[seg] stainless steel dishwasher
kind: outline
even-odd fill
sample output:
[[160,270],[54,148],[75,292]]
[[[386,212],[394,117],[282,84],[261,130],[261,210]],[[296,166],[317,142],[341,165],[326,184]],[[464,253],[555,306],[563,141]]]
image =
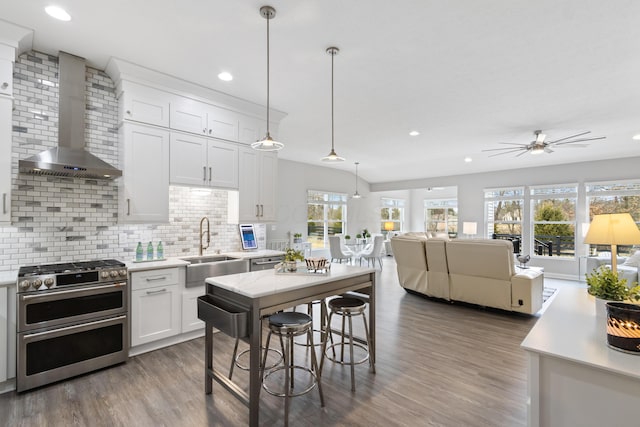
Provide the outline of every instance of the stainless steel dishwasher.
[[258,258],[254,258],[250,260],[250,271],[256,271],[269,269],[273,269],[275,265],[283,261],[284,259],[284,255],[277,255],[275,256],[266,257]]

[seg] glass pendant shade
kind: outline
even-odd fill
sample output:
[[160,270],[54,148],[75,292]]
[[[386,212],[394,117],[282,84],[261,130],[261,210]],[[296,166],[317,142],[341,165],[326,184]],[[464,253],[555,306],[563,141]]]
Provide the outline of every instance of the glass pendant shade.
[[321,159],[324,162],[341,162],[345,160],[344,158],[337,155],[334,148],[334,57],[338,54],[339,50],[337,47],[329,47],[326,51],[331,57],[331,123],[331,150],[329,154]]
[[267,21],[267,106],[267,130],[264,138],[251,144],[251,148],[258,151],[276,151],[280,150],[284,147],[283,143],[273,140],[269,132],[270,120],[269,121],[270,88],[269,81],[270,83],[269,50],[270,45],[269,40],[269,21],[275,17],[276,12],[274,8],[270,6],[264,6],[260,8],[260,13]]

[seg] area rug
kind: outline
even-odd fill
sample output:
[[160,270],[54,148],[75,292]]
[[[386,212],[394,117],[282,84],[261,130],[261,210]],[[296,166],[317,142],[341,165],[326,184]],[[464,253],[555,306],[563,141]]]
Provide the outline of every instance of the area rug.
[[557,290],[556,288],[548,287],[544,287],[543,290],[543,303],[547,301],[550,297],[554,295],[554,294]]

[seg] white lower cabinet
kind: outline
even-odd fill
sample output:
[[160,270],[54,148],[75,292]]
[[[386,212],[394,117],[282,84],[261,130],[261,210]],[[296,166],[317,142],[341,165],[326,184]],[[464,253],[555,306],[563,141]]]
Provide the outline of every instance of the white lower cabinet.
[[132,291],[130,315],[131,319],[131,343],[132,347],[176,335],[181,332],[181,299],[183,286],[179,283],[179,268],[169,268],[131,273],[131,285]]
[[203,329],[206,324],[198,318],[197,307],[197,301],[198,297],[205,294],[205,288],[192,288],[184,290],[182,294],[182,333]]
[[0,343],[4,343],[0,348],[0,383],[4,382],[8,377],[8,346],[6,345],[8,342],[8,328],[10,323],[8,320],[8,296],[6,287],[0,287]]

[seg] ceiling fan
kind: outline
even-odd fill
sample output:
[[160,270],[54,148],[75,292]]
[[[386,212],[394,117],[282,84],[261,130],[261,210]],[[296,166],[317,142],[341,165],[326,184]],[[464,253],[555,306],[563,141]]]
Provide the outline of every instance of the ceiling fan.
[[574,144],[576,143],[604,139],[604,136],[598,137],[583,137],[591,132],[589,131],[584,132],[551,141],[547,141],[547,135],[540,130],[534,131],[535,140],[527,144],[505,143],[500,143],[511,147],[498,148],[482,150],[484,152],[490,152],[497,151],[497,153],[488,156],[491,157],[513,153],[519,153],[514,157],[518,157],[528,152],[535,155],[545,153],[553,153],[551,147],[555,148],[564,146],[575,147],[587,147],[589,144]]

